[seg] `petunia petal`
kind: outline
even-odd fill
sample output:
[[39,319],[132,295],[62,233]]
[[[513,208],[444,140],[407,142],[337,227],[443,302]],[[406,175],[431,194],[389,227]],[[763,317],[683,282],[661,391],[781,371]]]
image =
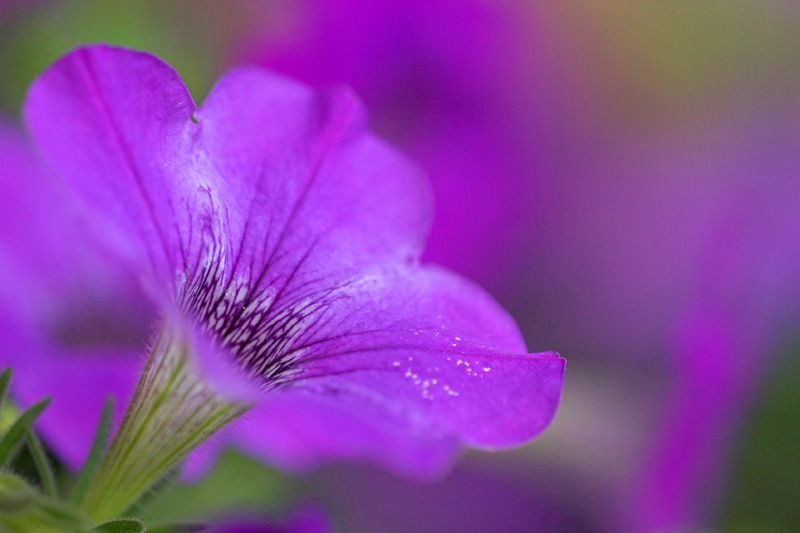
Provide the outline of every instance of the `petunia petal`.
[[202,198],[195,194],[197,184],[178,176],[183,148],[188,141],[185,129],[195,108],[191,97],[175,71],[152,55],[106,46],[94,46],[78,49],[58,61],[31,86],[24,108],[25,119],[38,145],[46,157],[76,191],[86,207],[94,212],[95,229],[109,246],[126,257],[140,271],[146,272],[171,295],[176,274],[185,270],[190,250],[201,251],[180,239],[189,232],[191,213],[201,219],[209,207],[191,203]]
[[278,395],[258,406],[225,435],[221,437],[223,443],[233,443],[239,448],[290,472],[306,472],[323,464],[335,460],[361,461],[376,464],[405,477],[424,479],[434,479],[444,475],[460,447],[456,437],[435,431],[420,430],[407,420],[388,416],[380,404],[355,397],[326,397],[294,391],[285,395]]
[[381,271],[350,285],[327,306],[325,314],[315,316],[305,334],[298,337],[289,352],[295,354],[301,371],[289,378],[292,386],[267,394],[248,422],[242,445],[288,467],[303,468],[334,458],[367,458],[405,475],[428,477],[439,473],[459,443],[492,449],[520,444],[543,431],[552,419],[560,399],[564,362],[555,354],[527,354],[514,322],[487,294],[474,285],[441,268],[398,267]]
[[224,76],[195,115],[200,130],[194,150],[205,174],[218,174],[235,258],[228,275],[261,281],[261,287],[284,285],[290,275],[296,279],[324,275],[328,280],[347,277],[363,264],[390,260],[416,260],[421,254],[431,217],[431,199],[428,184],[410,162],[366,130],[366,118],[360,102],[348,88],[336,88],[320,92],[262,69],[241,67]]

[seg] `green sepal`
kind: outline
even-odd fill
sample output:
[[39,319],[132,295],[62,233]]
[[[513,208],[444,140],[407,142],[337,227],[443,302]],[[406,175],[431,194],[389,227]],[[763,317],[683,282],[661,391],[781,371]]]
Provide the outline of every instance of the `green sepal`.
[[49,397],[35,404],[24,412],[20,416],[0,441],[0,468],[4,467],[13,454],[28,430],[50,402]]
[[172,524],[163,524],[149,527],[147,530],[148,533],[193,533],[203,531],[210,527],[206,524],[192,523],[176,523]]
[[90,531],[109,533],[142,533],[146,531],[144,524],[139,520],[135,518],[121,518],[106,522],[97,526]]
[[17,419],[20,413],[18,409],[14,406],[12,402],[7,401],[8,395],[9,383],[12,375],[11,368],[6,368],[0,375],[0,437],[6,433]]
[[0,412],[2,412],[8,390],[8,386],[10,381],[11,375],[11,367],[6,368],[0,376]]
[[76,505],[80,504],[92,478],[93,477],[104,454],[109,437],[111,421],[113,415],[114,399],[110,396],[105,402],[98,427],[87,459],[79,475],[69,499],[70,503]]
[[37,435],[29,428],[26,428],[26,434],[28,447],[47,495],[54,498],[58,498],[58,491],[52,466],[47,456],[45,449]]

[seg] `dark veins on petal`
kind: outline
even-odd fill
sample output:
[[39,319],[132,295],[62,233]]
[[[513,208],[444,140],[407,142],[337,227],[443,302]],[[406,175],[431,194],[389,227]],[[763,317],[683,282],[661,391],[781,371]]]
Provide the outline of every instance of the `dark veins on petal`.
[[[197,264],[189,265],[184,257],[187,273],[186,282],[178,299],[183,311],[196,319],[204,330],[220,343],[248,374],[261,379],[265,388],[273,388],[298,378],[303,369],[300,363],[312,350],[316,350],[328,340],[360,333],[338,331],[332,338],[328,330],[332,317],[328,311],[333,303],[345,297],[353,281],[325,282],[325,275],[311,275],[303,269],[320,240],[325,238],[324,230],[315,240],[308,243],[306,252],[298,259],[287,244],[295,227],[296,218],[316,180],[323,162],[345,131],[347,122],[355,108],[354,100],[347,98],[342,105],[325,105],[331,115],[316,158],[312,161],[304,187],[288,218],[275,233],[271,215],[265,235],[251,231],[251,221],[258,211],[269,208],[265,192],[261,190],[264,178],[263,170],[245,221],[244,233],[240,243],[222,242],[217,229],[230,227],[227,209],[219,206],[209,188],[200,188],[207,216],[189,225],[200,229],[200,235],[189,233],[187,242],[182,242],[182,249],[192,249],[194,238],[200,238],[204,252],[197,256]],[[261,254],[247,254],[250,261],[242,260],[245,249],[259,249]],[[233,257],[224,250],[237,250]]]
[[[303,270],[323,235],[310,243],[302,256],[288,259],[284,240],[291,231],[291,218],[278,236],[276,243],[268,253],[265,246],[259,266],[241,262],[243,243],[239,245],[239,251],[229,266],[224,250],[235,247],[222,242],[213,227],[225,227],[220,222],[220,213],[210,193],[207,198],[208,219],[199,224],[201,235],[188,235],[190,243],[183,243],[187,248],[192,246],[191,238],[200,238],[203,252],[197,256],[196,263],[187,268],[187,279],[178,298],[182,311],[195,319],[204,331],[219,342],[220,347],[229,353],[248,375],[259,378],[266,389],[275,388],[300,378],[303,371],[301,362],[314,352],[315,358],[326,357],[318,351],[326,342],[364,332],[338,331],[331,335],[329,326],[334,317],[329,311],[333,303],[347,297],[350,288],[357,282],[344,280],[334,284],[320,275],[314,276]],[[263,238],[264,242],[270,242],[271,226]]]
[[220,344],[249,375],[260,378],[265,388],[272,388],[288,382],[303,369],[298,365],[305,353],[303,345],[326,325],[326,312],[332,303],[343,297],[345,287],[332,287],[327,290],[308,290],[311,283],[297,283],[296,277],[313,247],[305,255],[287,274],[269,280],[269,262],[257,276],[242,275],[234,268],[234,276],[226,276],[224,253],[210,253],[204,265],[196,269],[196,275],[188,280],[180,300],[183,310],[195,318],[206,332],[216,339]]
[[[364,350],[395,348],[400,346],[365,346],[362,342],[344,343],[349,349],[331,349],[330,342],[335,344],[347,337],[351,341],[377,332],[341,327],[342,316],[335,316],[331,309],[337,301],[349,298],[353,288],[366,280],[352,271],[353,278],[335,280],[309,266],[309,260],[320,242],[328,236],[323,228],[314,240],[305,243],[306,251],[298,257],[294,232],[299,214],[318,177],[323,162],[344,133],[355,106],[354,100],[348,98],[337,104],[326,103],[326,112],[331,113],[316,156],[309,166],[307,180],[286,221],[276,225],[270,215],[265,233],[258,234],[258,224],[251,228],[253,219],[269,209],[267,194],[262,189],[265,174],[263,170],[244,222],[244,230],[240,243],[225,242],[218,229],[231,227],[226,208],[219,205],[210,188],[200,188],[206,216],[190,224],[199,234],[190,231],[182,245],[183,250],[195,248],[197,238],[204,252],[197,256],[195,265],[188,264],[184,253],[187,277],[178,300],[183,311],[196,319],[203,329],[219,343],[249,375],[260,378],[265,389],[316,376],[305,373],[302,363]],[[225,250],[237,250],[229,255]],[[356,371],[351,368],[340,372]]]

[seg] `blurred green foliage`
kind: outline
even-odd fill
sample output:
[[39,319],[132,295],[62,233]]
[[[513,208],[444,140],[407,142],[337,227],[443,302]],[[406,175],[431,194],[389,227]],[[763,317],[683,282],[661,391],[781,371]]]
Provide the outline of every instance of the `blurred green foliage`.
[[734,456],[734,471],[730,481],[729,493],[723,508],[721,523],[724,531],[793,532],[800,531],[800,436],[800,347],[800,342],[785,351],[772,370],[770,377],[764,384],[760,397],[753,409]]
[[28,86],[32,80],[57,58],[76,46],[88,43],[105,42],[148,51],[158,55],[178,71],[197,101],[201,101],[221,72],[234,37],[246,30],[248,17],[243,9],[235,9],[236,3],[205,1],[183,2],[179,0],[158,1],[154,0],[83,0],[79,2],[32,2],[0,24],[0,111],[12,116],[17,115]]
[[250,459],[244,455],[233,451],[226,451],[221,456],[211,472],[198,483],[179,485],[169,490],[147,510],[142,518],[148,523],[163,521],[187,521],[206,520],[227,515],[233,511],[256,515],[276,515],[285,510],[297,495],[298,489],[294,482],[264,464]]
[[603,99],[612,113],[649,122],[691,119],[697,111],[725,108],[738,99],[754,96],[761,98],[794,93],[800,81],[800,34],[797,30],[799,13],[793,2],[759,2],[750,0],[641,2],[636,0],[611,0],[599,2],[585,0],[580,2],[558,2],[569,24],[571,35],[579,40],[581,48],[589,54],[588,60]]

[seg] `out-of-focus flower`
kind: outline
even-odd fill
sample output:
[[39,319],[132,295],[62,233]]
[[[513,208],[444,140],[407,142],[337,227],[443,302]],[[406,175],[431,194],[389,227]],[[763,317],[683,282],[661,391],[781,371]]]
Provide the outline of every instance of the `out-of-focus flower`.
[[133,392],[144,341],[149,334],[150,310],[134,279],[113,267],[82,235],[66,200],[66,192],[46,173],[22,134],[11,123],[0,123],[0,301],[0,367],[12,366],[16,377],[12,383],[15,400],[28,406],[48,395],[54,399],[40,419],[38,426],[46,440],[69,466],[77,468],[86,457],[103,402],[108,395],[116,396],[120,415],[126,398]]
[[331,521],[321,509],[315,506],[306,506],[296,511],[284,521],[270,520],[265,518],[245,517],[240,516],[234,519],[226,520],[220,519],[205,532],[212,533],[330,533],[334,531]]
[[[4,12],[11,9],[14,5],[14,4],[18,3],[18,0],[0,0],[0,16],[4,16],[5,14]],[[3,22],[2,18],[1,20],[0,18],[0,22]]]
[[797,325],[800,302],[800,186],[800,164],[795,148],[800,140],[797,108],[787,105],[778,111],[758,111],[751,119],[723,123],[722,145],[730,170],[727,178],[736,184],[731,194],[718,203],[719,212],[698,262],[689,303],[678,321],[673,363],[675,380],[665,418],[653,451],[644,466],[644,489],[638,489],[637,521],[642,531],[708,525],[718,502],[732,439],[779,342]]
[[[684,128],[655,129],[632,122],[602,122],[579,134],[566,152],[546,210],[539,252],[549,260],[532,264],[530,288],[544,288],[534,293],[553,303],[536,316],[536,336],[571,346],[570,352],[596,367],[627,366],[628,371],[615,370],[604,394],[596,375],[564,405],[560,422],[536,450],[554,454],[544,458],[591,480],[606,503],[598,509],[611,530],[649,531],[664,528],[709,526],[720,496],[731,445],[763,372],[789,327],[797,327],[797,304],[800,300],[800,229],[794,216],[800,204],[796,178],[799,160],[793,152],[798,140],[795,107],[740,102],[738,108],[705,113]],[[624,413],[614,431],[614,417],[593,416],[596,409],[607,409],[609,414]],[[589,435],[581,448],[574,436],[585,434]],[[628,391],[620,407],[617,391]],[[632,385],[630,375],[641,380]]]
[[[130,455],[126,450],[159,443],[158,456],[136,455],[143,463],[100,472],[95,488],[114,482],[134,494],[153,472],[175,461],[253,403],[245,441],[250,449],[286,466],[306,466],[328,457],[368,458],[403,474],[428,476],[440,472],[459,444],[495,448],[517,444],[541,432],[552,419],[560,395],[563,361],[554,354],[528,355],[516,325],[488,295],[471,283],[440,268],[418,264],[430,214],[430,194],[419,172],[386,144],[365,130],[363,109],[348,89],[317,92],[259,69],[239,68],[223,78],[198,110],[175,71],[151,55],[102,46],[79,49],[59,61],[32,85],[24,110],[26,121],[46,158],[78,194],[86,221],[96,238],[134,274],[162,309],[166,319],[131,407],[105,464]],[[86,500],[104,507],[88,510],[98,521],[118,503],[104,500],[90,488]],[[143,433],[134,431],[138,416],[162,421]]]

